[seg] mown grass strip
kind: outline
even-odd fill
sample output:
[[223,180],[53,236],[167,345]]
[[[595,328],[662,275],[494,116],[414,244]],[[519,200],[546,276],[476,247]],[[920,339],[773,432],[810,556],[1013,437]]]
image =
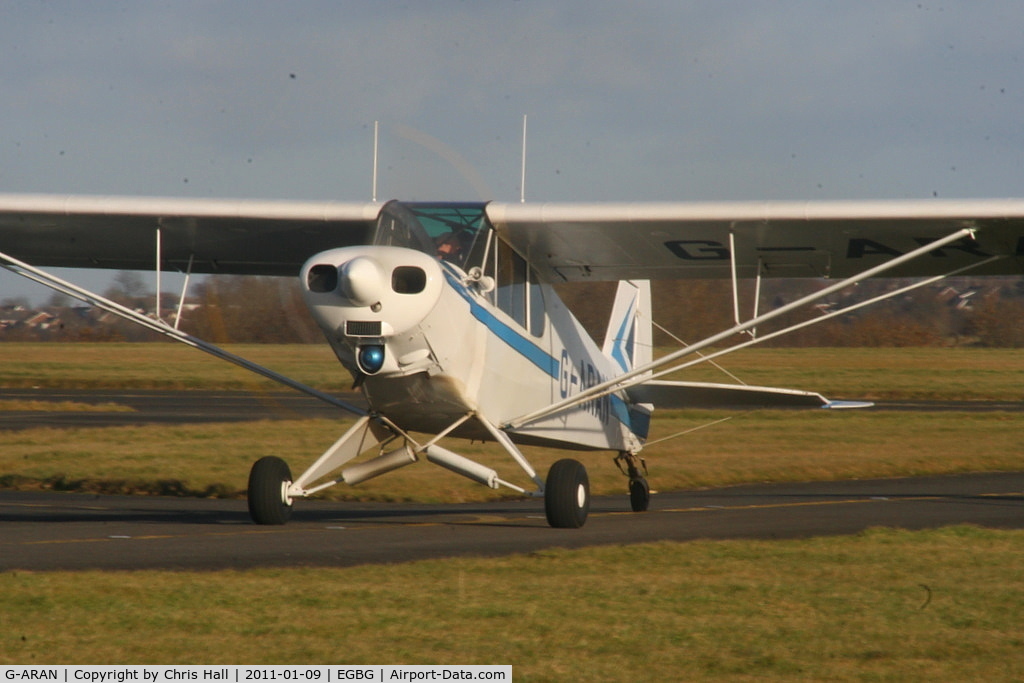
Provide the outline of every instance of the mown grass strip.
[[516,680],[861,680],[1019,680],[1024,674],[1024,637],[1017,608],[1024,603],[1024,532],[957,527],[925,532],[873,530],[855,536],[778,542],[724,542],[666,543],[572,551],[554,550],[497,559],[463,559],[337,569],[258,570],[241,572],[9,573],[0,575],[0,663],[336,663],[512,664]]
[[16,412],[20,411],[31,412],[134,412],[134,409],[127,405],[115,403],[87,403],[72,401],[17,400],[0,400],[0,412]]
[[[772,349],[752,348],[724,358],[720,361],[747,383],[818,391],[832,398],[984,400],[1024,401],[1024,355],[1014,349],[920,348],[846,348]],[[277,385],[192,349],[169,343],[1,343],[0,348],[0,386],[61,388],[258,389]],[[326,344],[296,345],[266,345],[228,345],[229,350],[313,386],[330,391],[343,391],[351,386],[351,377],[338,363]],[[704,381],[732,381],[707,364],[684,372],[677,378]]]
[[[163,389],[186,390],[195,389],[240,390],[280,389],[279,385],[235,366],[179,344],[157,342],[153,343],[0,343],[0,386],[11,388],[112,389]],[[351,385],[351,378],[339,364],[326,344],[304,345],[251,345],[228,345],[231,351],[306,383],[327,390],[345,390]]]
[[[936,475],[980,471],[1024,471],[1024,414],[977,412],[759,411],[644,450],[653,489],[675,490],[763,481],[801,481]],[[329,420],[285,420],[255,422],[96,428],[34,429],[0,432],[0,486],[25,489],[44,488],[111,493],[151,493],[232,497],[242,496],[251,464],[264,454],[284,457],[296,475],[333,443],[348,423]],[[512,495],[508,490],[493,491],[424,461],[354,487],[341,485],[324,491],[324,497],[357,500],[437,502],[470,502]],[[498,470],[508,481],[530,484],[508,456],[496,446],[449,439],[446,446]],[[574,454],[588,466],[592,488],[596,495],[624,493],[625,480],[606,452]],[[666,412],[654,421],[653,439],[719,420],[724,413],[709,411]],[[541,473],[566,452],[552,449],[526,448],[526,454]]]

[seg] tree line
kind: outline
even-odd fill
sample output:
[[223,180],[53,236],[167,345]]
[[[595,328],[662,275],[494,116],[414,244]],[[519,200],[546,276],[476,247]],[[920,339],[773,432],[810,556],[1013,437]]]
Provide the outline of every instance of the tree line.
[[[940,284],[926,286],[771,340],[765,345],[779,347],[864,347],[955,346],[1024,347],[1024,277],[984,278],[952,278]],[[731,281],[695,279],[653,282],[652,289],[653,318],[657,324],[654,335],[655,346],[668,346],[695,342],[735,326],[733,291]],[[793,312],[758,328],[759,336],[901,289],[914,281],[906,279],[873,279],[818,302],[815,306]],[[616,286],[614,282],[559,285],[559,293],[596,340],[602,340]],[[763,280],[757,310],[763,314],[831,285],[832,281],[805,279]],[[746,321],[754,315],[754,282],[741,282],[738,294],[741,321]]]
[[[1024,277],[953,278],[767,342],[782,347],[926,346],[1024,347]],[[180,329],[216,343],[318,343],[324,338],[305,307],[295,278],[236,276],[210,276],[195,284],[183,310]],[[694,342],[734,326],[733,293],[729,280],[698,280],[656,281],[652,288],[656,345],[667,346]],[[39,311],[50,317],[50,324],[28,325],[30,310],[14,316],[17,301],[0,301],[0,340],[137,341],[161,339],[157,335],[88,307],[75,307],[72,301],[57,294]],[[599,343],[603,337],[616,285],[610,282],[563,284],[556,288],[561,297]],[[826,299],[811,309],[795,312],[759,329],[761,334],[903,287],[909,280],[875,279]],[[831,283],[822,280],[784,279],[763,281],[758,307],[762,313],[789,303]],[[155,297],[137,273],[123,270],[104,294],[122,304],[154,315]],[[742,318],[749,318],[754,312],[754,282],[742,282],[738,293]],[[162,294],[161,317],[172,325],[179,306],[176,294]]]

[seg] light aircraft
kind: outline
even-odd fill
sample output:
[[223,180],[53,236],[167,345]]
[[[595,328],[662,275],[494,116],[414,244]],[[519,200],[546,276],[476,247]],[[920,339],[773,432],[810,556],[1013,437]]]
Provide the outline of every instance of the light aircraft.
[[[575,529],[586,522],[591,498],[586,468],[574,458],[559,460],[541,477],[519,446],[611,451],[627,478],[632,510],[646,510],[651,497],[641,453],[654,409],[693,406],[767,406],[850,407],[811,392],[741,385],[665,381],[666,374],[955,274],[1019,274],[1024,254],[1024,200],[663,203],[332,203],[0,194],[0,263],[7,269],[318,398],[357,416],[355,424],[296,478],[283,460],[271,455],[258,459],[250,473],[247,502],[254,522],[281,525],[290,517],[294,501],[340,483],[353,485],[423,459],[481,483],[543,498],[550,526]],[[307,305],[336,356],[365,395],[368,411],[297,382],[47,273],[40,266],[298,276]],[[653,359],[650,279],[691,278],[731,279],[736,323],[719,334]],[[925,277],[881,297],[758,336],[755,328],[871,276]],[[615,281],[619,282],[604,342],[594,342],[555,293],[552,282]],[[770,311],[740,316],[738,281],[769,277],[811,277],[837,280],[816,293]],[[443,445],[445,439],[476,439],[499,443],[522,472],[520,485]]]

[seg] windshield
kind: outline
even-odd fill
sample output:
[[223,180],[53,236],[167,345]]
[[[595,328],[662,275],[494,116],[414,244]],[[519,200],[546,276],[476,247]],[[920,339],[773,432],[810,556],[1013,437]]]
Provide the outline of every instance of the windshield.
[[465,270],[475,265],[481,265],[486,244],[489,225],[485,217],[485,203],[413,203],[389,202],[381,212],[374,241],[374,245],[407,247],[425,252],[452,263]]

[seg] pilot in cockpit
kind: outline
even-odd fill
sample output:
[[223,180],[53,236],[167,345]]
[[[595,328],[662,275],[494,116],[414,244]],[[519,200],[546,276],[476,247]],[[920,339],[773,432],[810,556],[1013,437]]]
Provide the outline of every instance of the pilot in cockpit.
[[462,244],[455,232],[449,232],[442,235],[436,239],[436,252],[438,257],[444,260],[460,265],[463,259],[462,250],[463,252]]

